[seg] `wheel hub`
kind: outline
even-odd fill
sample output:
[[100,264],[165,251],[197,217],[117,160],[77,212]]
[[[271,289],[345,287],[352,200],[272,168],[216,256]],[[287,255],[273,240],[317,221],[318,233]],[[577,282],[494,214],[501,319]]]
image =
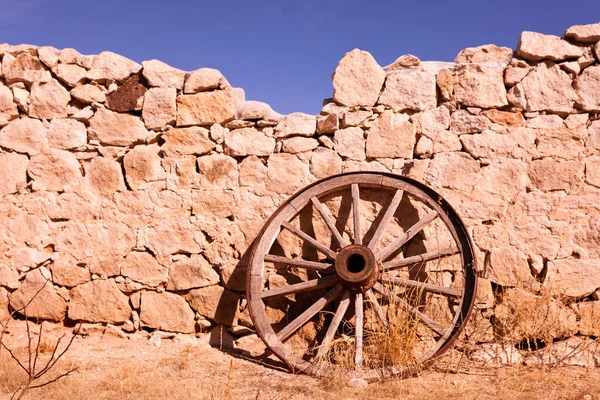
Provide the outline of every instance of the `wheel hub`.
[[344,247],[338,254],[335,260],[335,271],[340,281],[341,285],[355,292],[364,292],[371,288],[377,281],[379,277],[379,271],[374,254],[367,246],[354,244]]

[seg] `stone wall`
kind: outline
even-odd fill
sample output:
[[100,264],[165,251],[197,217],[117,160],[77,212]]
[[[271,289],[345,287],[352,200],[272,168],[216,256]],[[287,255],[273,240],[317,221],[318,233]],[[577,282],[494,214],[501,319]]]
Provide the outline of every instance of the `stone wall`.
[[0,45],[0,317],[25,304],[34,293],[40,293],[28,308],[28,317],[67,323],[78,321],[116,325],[127,333],[146,328],[189,333],[216,326],[251,325],[245,306],[243,256],[267,218],[291,194],[315,180],[348,170],[382,170],[411,176],[435,188],[454,205],[470,229],[477,249],[482,281],[475,317],[488,329],[511,313],[511,298],[533,305],[542,289],[561,300],[545,304],[555,312],[555,337],[600,334],[591,314],[600,312],[600,24],[568,28],[563,38],[529,32],[522,33],[516,51],[489,45],[461,50],[454,63],[423,62],[408,54],[382,69],[369,53],[355,49],[344,56],[333,75],[334,93],[317,117],[300,113],[281,116],[264,103],[245,100],[242,89],[232,88],[218,70],[204,68],[188,73],[154,60],[138,64],[111,52],[86,57],[71,49]]

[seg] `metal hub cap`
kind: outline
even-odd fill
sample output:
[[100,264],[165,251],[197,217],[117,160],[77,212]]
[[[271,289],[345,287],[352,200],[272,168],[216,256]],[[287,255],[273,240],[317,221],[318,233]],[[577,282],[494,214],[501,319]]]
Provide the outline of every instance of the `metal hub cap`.
[[379,277],[379,271],[374,254],[367,246],[353,244],[345,247],[339,252],[335,260],[335,271],[339,279],[341,285],[355,292],[364,292],[372,287],[377,281]]

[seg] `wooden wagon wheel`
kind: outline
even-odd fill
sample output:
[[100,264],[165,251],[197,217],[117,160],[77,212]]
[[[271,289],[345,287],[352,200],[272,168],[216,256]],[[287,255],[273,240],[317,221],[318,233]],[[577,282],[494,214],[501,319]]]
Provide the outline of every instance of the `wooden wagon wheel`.
[[293,369],[316,375],[326,375],[340,368],[352,368],[361,377],[372,379],[404,373],[433,360],[449,349],[463,328],[475,299],[477,280],[472,245],[465,227],[454,209],[433,190],[414,180],[393,174],[373,172],[356,172],[333,176],[314,183],[294,195],[274,213],[257,236],[250,255],[247,279],[247,294],[250,314],[257,332],[270,350]]

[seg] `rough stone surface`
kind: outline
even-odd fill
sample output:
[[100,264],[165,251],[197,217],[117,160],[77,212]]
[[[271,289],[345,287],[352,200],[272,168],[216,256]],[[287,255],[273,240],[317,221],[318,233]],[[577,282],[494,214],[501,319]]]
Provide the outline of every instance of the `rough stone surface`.
[[90,187],[102,194],[109,195],[119,191],[124,191],[126,188],[120,164],[118,162],[102,157],[96,157],[85,167],[86,175],[85,179],[89,182]]
[[269,155],[275,150],[275,139],[268,137],[263,133],[253,128],[244,128],[233,130],[225,136],[225,153],[232,156],[246,156],[250,155],[265,156]]
[[564,33],[565,38],[567,38],[583,43],[597,43],[600,39],[600,21],[599,23],[583,25],[577,25],[569,27]]
[[416,139],[416,130],[413,124],[407,121],[403,115],[394,114],[391,110],[387,110],[376,120],[368,135],[366,143],[366,156],[376,158],[412,158]]
[[81,321],[118,324],[127,321],[131,315],[131,309],[129,305],[128,297],[119,290],[114,280],[94,280],[78,286],[70,290],[70,299],[68,311],[68,317],[73,320]]
[[205,92],[189,95],[179,95],[177,98],[177,126],[202,125],[210,125],[216,123],[224,123],[233,120],[235,117],[237,107],[235,98],[232,91],[228,90],[219,90],[211,92]]
[[59,80],[71,87],[75,87],[80,83],[86,78],[87,73],[86,69],[74,64],[59,64],[56,73]]
[[334,89],[333,98],[337,103],[348,106],[373,106],[377,101],[386,76],[385,72],[368,52],[354,49],[343,57],[336,69],[333,78],[333,83]]
[[52,276],[52,280],[55,284],[67,287],[74,287],[85,283],[91,281],[91,274],[87,268],[79,266],[76,259],[71,256],[64,256],[53,262],[51,268]]
[[150,86],[166,88],[182,89],[185,80],[186,72],[172,67],[158,60],[150,60],[142,62],[143,69],[142,70],[142,74]]
[[13,153],[0,153],[0,195],[7,195],[18,192],[20,189],[24,189],[27,183],[27,167],[30,160],[24,155]]
[[87,142],[87,131],[85,125],[77,120],[58,118],[51,121],[48,132],[48,145],[53,148],[67,150],[76,148],[85,145]]
[[140,322],[142,326],[171,332],[192,333],[195,331],[194,313],[187,302],[180,296],[168,292],[162,293],[158,293],[150,291],[143,291],[141,296],[140,313]]
[[235,325],[237,321],[237,313],[239,296],[230,291],[219,286],[210,286],[203,288],[197,289],[190,291],[186,298],[193,309],[203,316],[209,318],[218,324],[229,326]]
[[48,154],[39,154],[31,158],[27,169],[27,173],[33,181],[34,187],[38,190],[59,191],[64,191],[78,184],[82,178],[81,166],[78,160],[72,153],[62,150],[53,150]]
[[145,93],[142,111],[142,118],[147,129],[156,130],[162,130],[168,125],[174,126],[177,115],[176,94],[176,89],[172,88],[161,88],[153,88]]
[[13,309],[20,310],[27,306],[24,310],[19,313],[28,317],[54,321],[61,321],[64,317],[67,307],[67,303],[63,297],[59,295],[56,289],[49,280],[38,268],[28,273],[19,288],[9,296],[10,304]]
[[161,164],[161,159],[158,153],[160,149],[158,145],[145,146],[141,145],[134,148],[126,154],[123,160],[123,164],[125,169],[125,177],[128,184],[133,190],[141,189],[148,187],[151,183],[160,181],[165,179],[165,172]]
[[513,50],[506,47],[501,47],[494,45],[484,45],[482,46],[467,48],[461,51],[454,60],[455,63],[476,63],[495,62],[507,65],[511,60],[513,56]]
[[186,290],[211,286],[219,283],[219,276],[206,260],[205,258],[199,255],[188,258],[181,258],[172,264],[169,273],[169,279],[167,285],[167,290],[176,291]]
[[333,175],[338,174],[342,172],[342,158],[335,151],[325,148],[319,147],[313,153],[310,162],[310,171],[316,178],[321,179]]
[[88,131],[90,139],[98,140],[102,145],[119,146],[128,146],[144,140],[149,134],[143,123],[138,117],[127,114],[117,113],[103,108],[99,108],[90,120],[90,126]]
[[294,135],[309,136],[315,135],[316,127],[316,117],[302,113],[293,113],[281,118],[275,129],[276,137],[285,137]]
[[454,99],[468,106],[487,108],[502,107],[508,104],[506,97],[506,90],[504,86],[503,67],[474,64],[459,65],[455,70],[454,75],[455,84],[454,87]]
[[311,138],[297,137],[293,137],[283,141],[282,150],[285,152],[294,154],[312,150],[318,147],[319,143],[316,139]]
[[26,153],[29,155],[34,155],[39,153],[43,146],[47,141],[47,130],[39,120],[28,118],[23,118],[12,122],[0,130],[0,146],[22,153]]
[[140,74],[135,74],[129,78],[120,86],[116,90],[111,92],[107,97],[106,102],[106,107],[111,110],[119,112],[128,112],[141,110],[143,104],[144,96],[148,89],[144,86],[140,80]]
[[516,54],[525,59],[535,61],[546,59],[558,61],[568,59],[576,59],[584,54],[584,48],[571,44],[565,40],[553,35],[546,35],[534,32],[525,31],[521,35],[517,47]]
[[600,262],[596,260],[561,259],[548,262],[548,268],[546,284],[550,293],[558,297],[564,296],[575,299],[580,299],[590,295],[600,288],[600,276],[597,271],[600,271]]
[[166,143],[160,148],[169,154],[179,154],[183,155],[190,154],[202,155],[208,153],[215,148],[215,144],[209,139],[209,132],[207,129],[199,127],[191,127],[187,128],[175,128],[164,132],[162,136]]
[[540,190],[544,191],[561,190],[571,191],[583,180],[584,174],[584,170],[583,165],[575,161],[560,161],[549,159],[543,159],[541,160],[535,160],[530,164],[529,171],[529,175],[533,185]]
[[76,87],[70,92],[71,96],[75,99],[83,103],[88,104],[95,102],[102,103],[106,100],[106,90],[102,86],[90,84],[85,84]]
[[436,86],[435,75],[429,73],[425,71],[410,69],[404,69],[395,71],[387,76],[385,87],[378,102],[395,110],[410,110],[419,111],[431,108],[435,108],[437,104],[436,99]]
[[571,80],[566,72],[562,71],[558,65],[550,61],[546,61],[541,63],[518,84],[509,91],[509,99],[511,103],[530,112],[541,111],[547,111],[557,113],[567,113],[572,109],[574,102],[577,98],[572,86]]
[[267,190],[277,193],[292,194],[309,183],[309,167],[297,157],[291,154],[281,153],[271,155],[268,160],[267,180]]
[[2,72],[7,84],[10,85],[17,82],[22,82],[29,86],[35,82],[40,80],[43,74],[44,70],[43,66],[39,60],[31,55],[26,53],[20,53],[16,58],[10,55],[4,54],[2,62]]
[[336,131],[334,137],[334,146],[339,155],[353,160],[362,161],[366,159],[364,134],[362,129],[357,127],[352,127]]
[[13,100],[13,94],[9,88],[4,85],[0,83],[0,127],[7,125],[11,121],[18,118],[18,113],[17,104]]
[[577,95],[577,103],[582,110],[589,111],[600,111],[600,66],[593,66],[584,70],[582,74],[577,78],[574,85]]
[[189,74],[189,75],[185,81],[184,93],[190,94],[221,88],[227,86],[227,82],[221,72],[215,69],[209,68],[201,68]]
[[29,111],[29,115],[35,118],[46,119],[59,118],[67,116],[67,105],[71,99],[69,92],[56,80],[52,79],[49,83],[34,83],[31,90]]
[[159,264],[153,256],[146,252],[132,252],[122,261],[120,268],[120,275],[127,277],[137,282],[150,286],[155,287],[167,282],[168,278],[168,269]]
[[108,80],[112,80],[121,82],[123,81],[132,74],[138,72],[142,66],[120,55],[107,51],[99,54],[94,60],[91,68],[87,75],[88,79],[100,82],[104,82]]

